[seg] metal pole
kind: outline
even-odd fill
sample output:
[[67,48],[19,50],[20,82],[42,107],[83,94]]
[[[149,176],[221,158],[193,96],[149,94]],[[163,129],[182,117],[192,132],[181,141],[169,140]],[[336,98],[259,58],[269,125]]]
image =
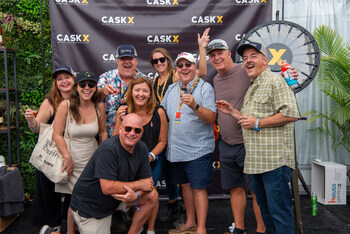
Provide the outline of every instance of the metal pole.
[[42,65],[43,81],[43,97],[45,94],[45,89],[46,91],[45,82],[45,50],[44,45],[43,28],[43,15],[42,4],[42,0],[40,0],[40,8],[41,24],[41,32],[42,48]]
[[282,21],[284,21],[284,0],[282,0]]

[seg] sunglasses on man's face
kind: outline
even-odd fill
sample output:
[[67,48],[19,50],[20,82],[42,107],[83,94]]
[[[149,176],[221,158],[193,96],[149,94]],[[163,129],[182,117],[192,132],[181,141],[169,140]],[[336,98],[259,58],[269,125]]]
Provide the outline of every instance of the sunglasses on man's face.
[[179,69],[182,69],[184,65],[188,68],[189,68],[193,65],[192,64],[191,62],[186,62],[185,64],[181,63],[178,63],[177,66]]
[[163,57],[156,59],[152,59],[151,62],[153,65],[158,64],[158,61],[162,63],[163,63],[167,60],[166,59],[165,57]]
[[142,133],[142,130],[144,129],[139,128],[135,128],[128,126],[124,126],[123,124],[124,131],[128,133],[132,131],[133,129],[135,133],[138,134]]
[[89,81],[91,82],[81,82],[77,83],[79,84],[79,87],[84,88],[86,87],[87,84],[89,88],[94,88],[96,85],[96,83],[94,82]]

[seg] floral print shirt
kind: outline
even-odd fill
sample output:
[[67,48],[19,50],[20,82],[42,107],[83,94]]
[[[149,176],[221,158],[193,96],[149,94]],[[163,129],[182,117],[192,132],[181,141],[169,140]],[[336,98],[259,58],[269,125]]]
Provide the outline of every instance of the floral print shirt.
[[[106,96],[102,101],[105,106],[105,113],[106,121],[108,136],[111,137],[115,126],[116,111],[123,102],[124,104],[124,96],[127,91],[128,85],[124,83],[119,74],[118,69],[114,69],[106,72],[100,75],[98,83],[98,88],[102,88],[108,84],[111,84],[117,91],[113,94]],[[136,69],[135,76],[146,76],[140,72]]]

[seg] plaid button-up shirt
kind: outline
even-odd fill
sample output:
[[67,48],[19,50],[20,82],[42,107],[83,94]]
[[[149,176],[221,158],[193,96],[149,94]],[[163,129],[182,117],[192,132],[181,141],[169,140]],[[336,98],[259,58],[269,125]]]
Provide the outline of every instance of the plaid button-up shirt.
[[[282,126],[274,127],[260,128],[259,135],[254,129],[243,129],[243,135],[246,152],[244,172],[248,174],[257,174],[270,171],[282,166],[287,166],[294,169],[295,165],[294,154],[294,123],[290,123]],[[246,93],[241,111],[243,115],[251,116],[259,118],[269,117],[279,113],[285,116],[299,118],[299,114],[294,94],[283,78],[280,76],[271,72],[270,68],[268,68],[254,80]]]

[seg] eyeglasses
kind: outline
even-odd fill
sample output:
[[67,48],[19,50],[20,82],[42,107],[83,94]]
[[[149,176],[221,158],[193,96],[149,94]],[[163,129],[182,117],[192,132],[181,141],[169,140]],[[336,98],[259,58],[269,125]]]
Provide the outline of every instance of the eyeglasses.
[[163,57],[156,59],[152,59],[151,62],[153,65],[158,64],[158,61],[162,63],[163,63],[167,60],[166,59],[165,57]]
[[135,133],[138,134],[142,133],[143,129],[139,128],[135,128],[128,126],[124,126],[123,124],[123,127],[126,133],[127,131],[127,133],[131,132],[133,129]]
[[191,62],[186,62],[185,64],[181,63],[178,63],[177,66],[178,68],[182,69],[184,65],[188,68],[189,68],[193,65],[192,64]]
[[78,83],[80,88],[85,88],[86,86],[87,84],[89,88],[93,88],[97,85],[95,84],[97,83],[93,82],[89,81],[91,82],[80,82]]

